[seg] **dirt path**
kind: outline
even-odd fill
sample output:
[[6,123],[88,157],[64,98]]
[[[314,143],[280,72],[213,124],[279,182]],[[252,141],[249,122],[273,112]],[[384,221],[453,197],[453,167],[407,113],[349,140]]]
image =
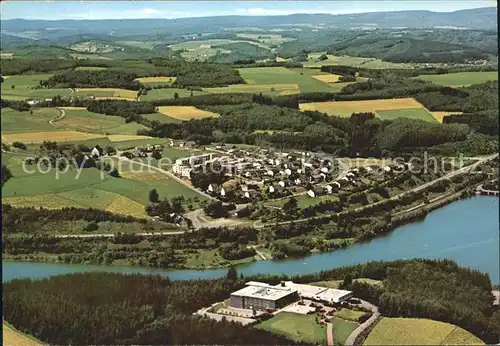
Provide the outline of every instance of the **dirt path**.
[[326,326],[327,326],[326,330],[327,336],[327,345],[329,346],[333,346],[334,344],[334,340],[333,327],[332,323],[327,323]]
[[66,116],[66,113],[64,109],[62,109],[58,108],[61,114],[59,116],[53,117],[53,118],[49,120],[49,124],[54,127],[56,127],[55,122],[60,120]]

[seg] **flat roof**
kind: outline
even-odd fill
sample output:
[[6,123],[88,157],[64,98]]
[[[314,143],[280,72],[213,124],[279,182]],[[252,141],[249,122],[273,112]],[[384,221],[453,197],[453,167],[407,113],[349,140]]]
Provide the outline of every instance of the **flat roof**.
[[239,290],[232,293],[231,295],[252,298],[256,298],[274,301],[280,299],[296,292],[296,290],[291,288],[285,287],[276,287],[265,283],[255,282],[251,281],[246,284],[247,286]]
[[[347,296],[353,293],[351,291],[336,289],[304,284],[297,284],[290,281],[284,282],[286,288],[287,287],[298,291],[299,295],[306,298],[317,299],[325,301],[333,302],[337,303]],[[281,284],[277,286],[284,288]]]

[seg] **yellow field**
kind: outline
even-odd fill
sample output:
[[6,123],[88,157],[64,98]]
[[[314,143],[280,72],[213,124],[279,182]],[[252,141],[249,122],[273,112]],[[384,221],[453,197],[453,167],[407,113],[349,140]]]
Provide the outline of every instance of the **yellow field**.
[[43,343],[39,342],[34,338],[27,336],[20,332],[15,330],[4,322],[3,323],[3,345],[8,346],[28,346],[43,345]]
[[168,180],[168,178],[165,174],[155,171],[151,171],[144,170],[146,171],[132,172],[131,171],[125,172],[121,172],[120,175],[121,177],[134,180],[151,182],[162,181]]
[[299,92],[299,86],[296,84],[237,84],[224,87],[207,88],[203,88],[203,91],[214,93],[239,92],[253,92],[284,91],[291,90],[297,93]]
[[100,92],[108,92],[113,93],[113,95],[109,97],[105,96],[106,97],[96,97],[96,99],[101,98],[125,98],[136,99],[138,91],[124,89],[112,88],[82,88],[80,89],[75,89],[76,92],[88,93],[95,92],[99,93]]
[[281,57],[276,57],[276,62],[284,62],[288,60]]
[[100,138],[104,138],[104,135],[92,134],[82,132],[74,131],[50,131],[46,132],[36,132],[24,133],[8,134],[0,136],[5,143],[11,143],[15,141],[19,141],[28,144],[35,144],[41,143],[44,141],[54,141],[58,142],[73,141],[79,141]]
[[36,208],[43,207],[47,209],[60,209],[64,207],[80,207],[82,206],[73,201],[59,196],[55,194],[44,194],[42,195],[11,197],[3,198],[2,203],[11,205],[14,207],[34,207]]
[[147,218],[148,216],[145,211],[145,207],[141,204],[130,199],[126,197],[120,196],[108,206],[105,210],[111,212],[125,215],[129,215],[140,218]]
[[339,81],[340,75],[330,74],[327,74],[323,75],[314,75],[310,76],[320,81],[327,83],[334,83]]
[[484,345],[484,342],[472,334],[454,325],[428,319],[402,318],[388,318],[384,317],[374,328],[370,333],[363,345],[444,345],[448,344],[459,345]]
[[[4,80],[9,78],[11,76],[2,76]],[[3,54],[3,53],[2,52],[2,54]]]
[[445,115],[446,116],[452,114],[462,114],[462,112],[458,112],[442,111],[436,111],[434,112],[430,112],[434,117],[437,121],[438,120],[441,124]]
[[136,78],[135,80],[141,83],[149,83],[156,82],[154,83],[161,82],[168,82],[166,83],[174,82],[176,79],[176,77],[142,77],[140,78]]
[[371,112],[389,110],[408,109],[423,108],[422,105],[412,98],[402,98],[400,99],[388,99],[372,100],[356,101],[322,102],[304,103],[299,105],[302,111],[308,110],[313,111],[318,111],[326,113],[333,113],[341,115],[351,115],[352,113],[367,112]]
[[210,117],[217,117],[218,114],[206,111],[200,110],[193,106],[159,106],[158,111],[163,114],[171,117],[176,119],[183,120],[198,119]]
[[148,136],[136,135],[122,135],[117,134],[113,135],[108,135],[107,137],[110,141],[115,142],[127,141],[132,140],[152,139],[153,137]]

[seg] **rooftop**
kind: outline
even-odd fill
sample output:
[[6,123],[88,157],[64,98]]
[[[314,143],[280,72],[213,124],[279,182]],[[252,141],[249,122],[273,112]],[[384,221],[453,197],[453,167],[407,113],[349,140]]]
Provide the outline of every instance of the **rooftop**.
[[300,296],[306,298],[317,299],[325,301],[335,302],[336,303],[342,300],[342,298],[352,293],[351,291],[329,288],[321,287],[312,285],[300,284],[293,283],[291,280],[284,282],[285,287],[278,285],[281,288],[289,288],[298,291]]
[[264,283],[250,281],[246,284],[247,286],[237,291],[232,293],[232,295],[253,298],[257,298],[269,300],[277,300],[289,295],[290,294],[296,292],[296,290],[288,287],[280,287],[272,286],[268,284]]

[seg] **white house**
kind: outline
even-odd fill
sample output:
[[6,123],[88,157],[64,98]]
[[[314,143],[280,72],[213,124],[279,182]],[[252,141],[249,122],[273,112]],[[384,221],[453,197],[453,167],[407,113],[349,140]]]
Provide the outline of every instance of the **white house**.
[[333,188],[335,185],[338,189],[342,186],[341,185],[339,182],[335,181],[330,184],[330,186],[331,184]]
[[324,193],[323,189],[319,187],[315,187],[315,188],[308,190],[307,193],[308,196],[313,198],[322,195]]
[[224,188],[222,187],[220,191],[220,195],[224,197],[226,194],[226,192]]
[[354,173],[350,172],[349,171],[346,175],[346,177],[349,177],[350,178],[355,176]]
[[266,175],[273,176],[274,176],[274,172],[272,170],[268,170],[266,173]]
[[284,174],[288,176],[292,174],[292,173],[291,169],[287,168],[284,170]]
[[300,185],[301,184],[301,180],[298,178],[294,180],[294,182],[296,185]]
[[248,185],[246,184],[242,184],[241,187],[241,189],[243,192],[248,191]]
[[91,152],[91,155],[94,157],[99,157],[100,155],[100,154],[99,150],[95,147],[94,147]]
[[278,184],[282,187],[284,188],[286,185],[285,181],[279,181]]
[[270,185],[268,188],[269,193],[274,193],[275,191],[275,190],[274,186]]
[[384,169],[385,172],[390,172],[392,170],[390,166],[385,166]]
[[319,170],[323,173],[328,173],[329,169],[327,167],[323,167]]

